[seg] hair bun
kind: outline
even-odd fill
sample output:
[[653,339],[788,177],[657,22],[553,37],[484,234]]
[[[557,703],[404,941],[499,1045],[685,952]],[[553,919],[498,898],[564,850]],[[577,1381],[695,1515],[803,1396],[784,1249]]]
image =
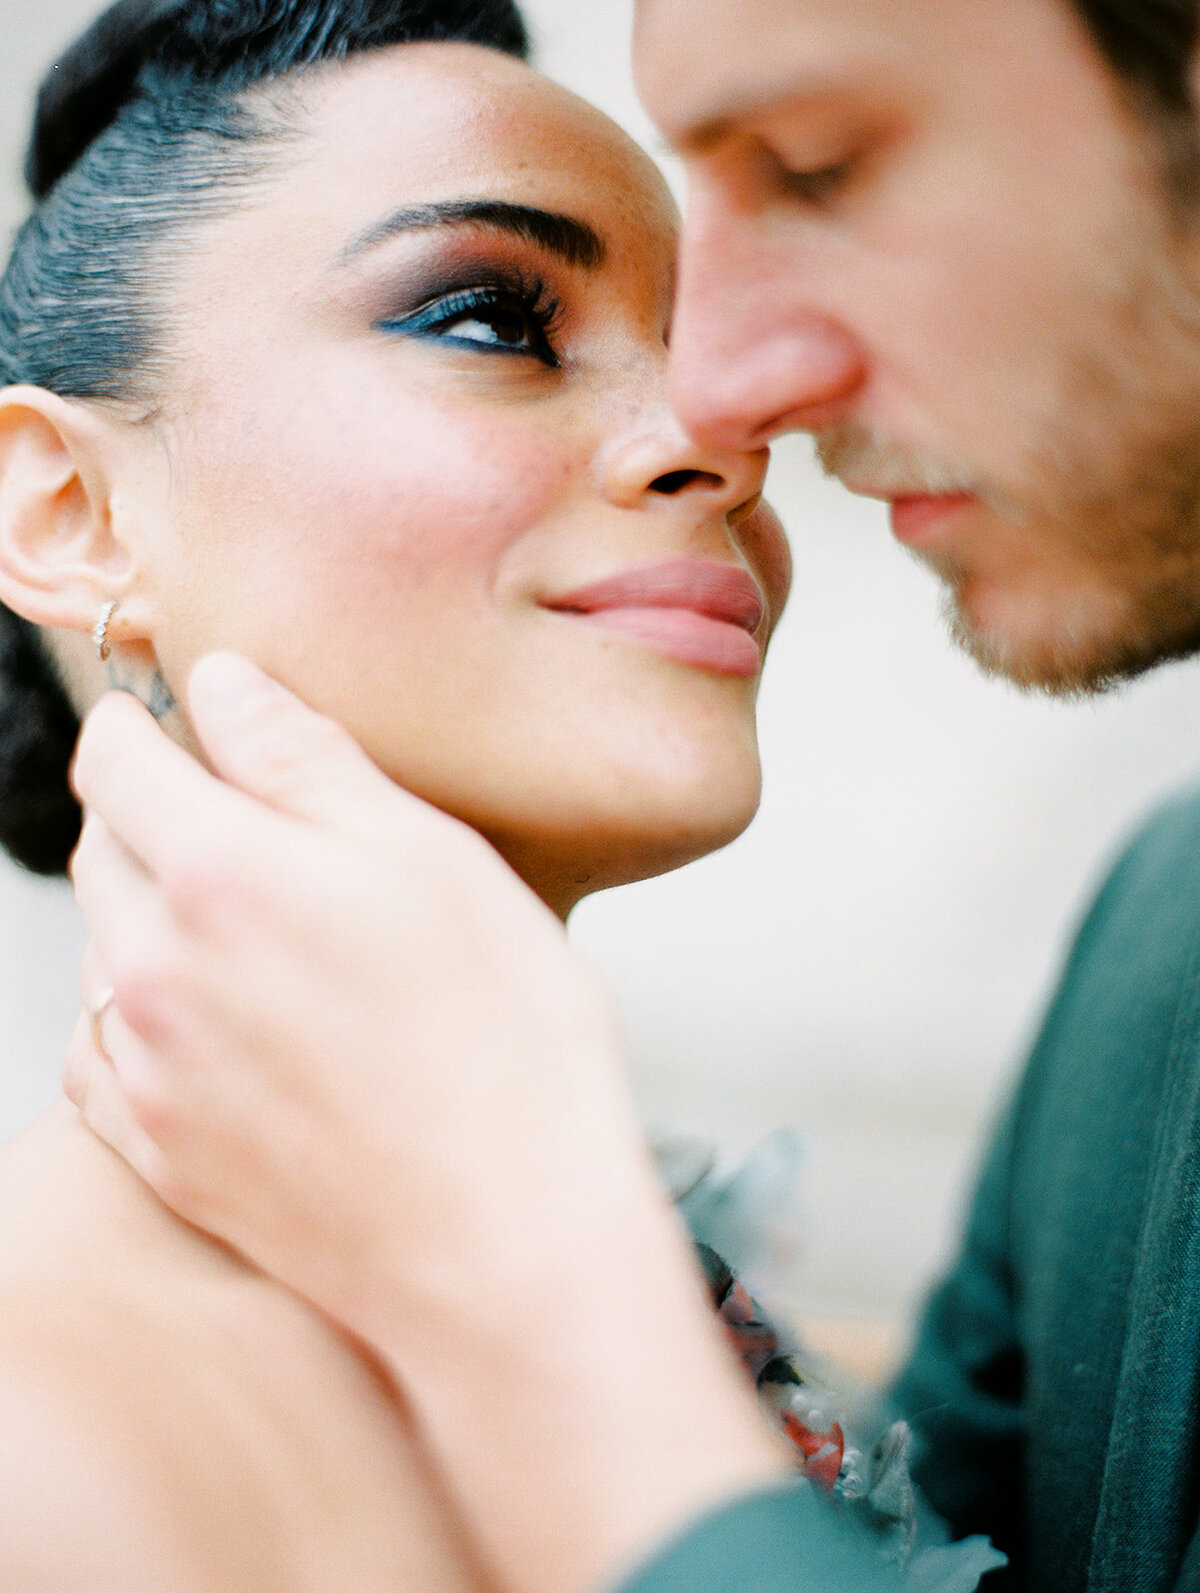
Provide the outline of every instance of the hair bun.
[[187,0],[117,0],[58,61],[43,80],[37,99],[33,132],[25,166],[25,179],[34,197],[41,201],[114,119],[131,93],[142,65],[162,35],[166,22]]

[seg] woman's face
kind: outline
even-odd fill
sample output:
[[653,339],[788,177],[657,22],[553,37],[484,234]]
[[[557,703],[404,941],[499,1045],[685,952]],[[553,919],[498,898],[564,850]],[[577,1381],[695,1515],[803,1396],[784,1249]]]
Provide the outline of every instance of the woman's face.
[[144,519],[142,574],[153,591],[155,645],[167,678],[178,683],[196,657],[214,647],[236,647],[350,729],[391,777],[481,830],[559,910],[589,890],[664,870],[731,839],[752,817],[759,788],[753,709],[761,654],[786,596],[789,562],[777,521],[759,503],[766,455],[706,451],[686,440],[665,403],[665,365],[676,223],[670,198],[652,164],[599,113],[510,59],[474,47],[424,44],[382,51],[313,76],[301,89],[303,136],[229,216],[205,224],[171,284],[169,366],[154,430],[167,462],[160,502]]

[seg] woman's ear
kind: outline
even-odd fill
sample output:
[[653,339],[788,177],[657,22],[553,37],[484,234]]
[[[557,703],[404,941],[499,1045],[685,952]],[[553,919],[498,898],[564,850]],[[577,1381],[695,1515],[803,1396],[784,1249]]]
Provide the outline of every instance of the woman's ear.
[[132,640],[146,636],[148,615],[142,614],[133,552],[122,543],[113,516],[114,479],[122,454],[117,435],[122,425],[89,406],[34,387],[0,388],[0,601],[37,625],[90,633],[99,611],[107,601],[120,600],[122,634]]

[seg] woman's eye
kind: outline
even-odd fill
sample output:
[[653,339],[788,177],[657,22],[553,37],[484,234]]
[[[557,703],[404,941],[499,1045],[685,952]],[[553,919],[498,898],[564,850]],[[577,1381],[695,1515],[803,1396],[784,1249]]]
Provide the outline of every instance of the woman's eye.
[[409,335],[484,351],[532,356],[551,366],[557,366],[558,360],[549,339],[549,329],[554,313],[553,307],[546,309],[497,293],[463,292],[442,297],[411,314],[385,323],[385,329],[403,332]]
[[510,348],[534,347],[536,331],[527,313],[512,307],[497,305],[488,308],[461,312],[441,322],[442,329],[466,340]]

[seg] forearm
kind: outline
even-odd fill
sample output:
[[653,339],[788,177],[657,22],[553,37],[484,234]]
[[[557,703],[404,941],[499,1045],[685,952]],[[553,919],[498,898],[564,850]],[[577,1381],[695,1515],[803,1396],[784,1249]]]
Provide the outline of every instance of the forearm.
[[[556,1224],[511,1267],[490,1259],[467,1281],[459,1268],[447,1273],[441,1299],[375,1318],[370,1337],[419,1413],[430,1449],[504,1586],[516,1593],[567,1593],[609,1586],[672,1534],[719,1502],[789,1475],[789,1458],[762,1418],[753,1389],[725,1345],[678,1222],[646,1172],[632,1168],[621,1181],[614,1177],[603,1206],[581,1212],[577,1226]],[[401,1257],[396,1268],[410,1290],[412,1279]]]

